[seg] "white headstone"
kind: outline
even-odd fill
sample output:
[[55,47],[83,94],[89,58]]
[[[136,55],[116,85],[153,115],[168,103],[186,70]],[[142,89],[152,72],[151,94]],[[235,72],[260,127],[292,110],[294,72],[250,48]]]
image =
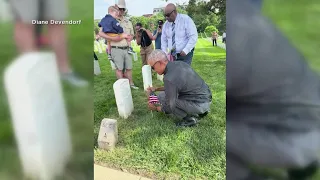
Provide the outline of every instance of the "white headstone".
[[99,62],[98,60],[94,60],[94,74],[96,75],[100,75],[101,73]]
[[98,138],[98,147],[101,149],[108,150],[113,150],[118,140],[118,136],[117,121],[113,119],[110,119],[106,118],[101,121],[101,123]]
[[94,44],[98,50],[99,53],[102,53],[102,49],[100,43],[101,42],[95,41],[94,40]]
[[134,108],[133,105],[131,90],[130,88],[129,81],[128,79],[118,79],[113,85],[114,92],[117,106],[118,110],[119,116],[125,119],[127,119],[131,114]]
[[164,75],[161,75],[157,74],[157,79],[163,82]]
[[133,57],[134,61],[137,61],[138,60],[137,53],[133,53]]
[[151,66],[149,65],[144,65],[142,68],[142,74],[143,78],[144,90],[147,90],[148,87],[152,87],[152,81]]
[[71,140],[69,132],[69,128],[58,71],[54,54],[42,52],[33,52],[21,56],[16,59],[6,68],[4,77],[6,93],[7,93],[14,129],[20,157],[25,176],[43,180],[52,180],[56,176],[62,174],[72,152],[71,147]]

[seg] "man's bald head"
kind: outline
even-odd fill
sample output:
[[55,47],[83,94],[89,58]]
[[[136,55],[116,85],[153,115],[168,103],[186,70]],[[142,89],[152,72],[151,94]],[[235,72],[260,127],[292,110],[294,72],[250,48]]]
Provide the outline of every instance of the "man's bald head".
[[167,10],[171,12],[171,11],[176,10],[176,6],[172,3],[169,3],[165,8],[165,12]]
[[176,6],[172,3],[169,3],[165,8],[164,10],[164,14],[166,18],[169,22],[174,22],[176,18],[177,14]]

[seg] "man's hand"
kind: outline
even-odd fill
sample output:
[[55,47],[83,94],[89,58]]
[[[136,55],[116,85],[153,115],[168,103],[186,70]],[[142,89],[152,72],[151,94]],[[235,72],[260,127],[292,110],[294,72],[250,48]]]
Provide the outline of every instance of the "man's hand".
[[148,87],[147,90],[148,92],[155,91],[156,91],[156,88],[154,87]]
[[157,31],[159,32],[157,33],[159,33],[163,32],[162,31],[161,27],[160,29],[159,27]]
[[113,36],[115,37],[111,37],[112,41],[116,41],[117,42],[122,40],[123,39],[119,36]]
[[181,51],[180,54],[182,56],[186,56],[186,53],[183,51]]
[[153,104],[152,103],[148,103],[148,108],[153,111],[157,111],[157,107]]

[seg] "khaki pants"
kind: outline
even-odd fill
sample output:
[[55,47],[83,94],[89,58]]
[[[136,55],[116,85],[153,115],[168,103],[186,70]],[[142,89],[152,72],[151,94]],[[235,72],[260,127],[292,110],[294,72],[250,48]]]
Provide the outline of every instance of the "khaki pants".
[[49,20],[47,21],[54,20],[63,20],[67,17],[68,13],[67,1],[65,0],[42,0],[43,6],[42,5],[43,10],[40,10],[40,0],[9,0],[15,19],[23,22],[28,24],[32,24],[32,20],[38,20],[39,18],[40,12],[43,12],[41,21],[42,20]]
[[142,65],[146,65],[148,64],[147,61],[150,54],[154,49],[154,47],[152,43],[148,46],[146,47],[140,47],[140,53],[142,61]]
[[115,64],[117,70],[121,70],[126,69],[131,70],[133,65],[132,62],[132,58],[130,54],[128,54],[128,50],[127,49],[123,49],[113,48],[111,50],[111,55]]

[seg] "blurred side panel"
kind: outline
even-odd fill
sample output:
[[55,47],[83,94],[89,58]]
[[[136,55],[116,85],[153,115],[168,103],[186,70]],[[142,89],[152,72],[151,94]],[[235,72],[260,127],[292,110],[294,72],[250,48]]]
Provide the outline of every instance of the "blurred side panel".
[[[30,117],[25,117],[25,132],[37,134],[39,138],[45,139],[43,135],[47,135],[47,139],[60,139],[61,142],[50,141],[40,144],[42,152],[41,162],[48,163],[49,159],[53,159],[59,157],[58,153],[65,153],[61,149],[66,149],[70,146],[72,150],[72,155],[66,157],[68,163],[64,169],[64,173],[58,178],[69,180],[88,180],[93,179],[93,97],[92,93],[93,85],[93,38],[92,34],[93,20],[93,1],[78,0],[40,1],[48,4],[39,4],[32,6],[31,4],[25,5],[21,1],[20,8],[14,0],[5,1],[0,0],[0,84],[1,82],[0,92],[0,179],[7,180],[23,179],[24,173],[22,159],[22,153],[27,151],[21,151],[21,143],[25,143],[31,141],[30,137],[26,137],[27,141],[17,140],[17,132],[23,128],[15,125],[13,119],[14,109],[10,105],[8,97],[9,91],[24,92],[20,94],[29,94],[25,92],[32,92],[33,87],[29,85],[30,89],[23,89],[21,83],[23,83],[25,78],[12,78],[10,84],[19,84],[20,89],[5,88],[4,73],[14,62],[18,62],[24,56],[25,52],[32,50],[33,57],[42,58],[40,51],[48,51],[54,55],[57,66],[57,68],[53,67],[53,71],[37,70],[39,76],[49,76],[47,77],[38,77],[33,73],[34,89],[40,89],[35,87],[48,83],[47,87],[43,87],[46,92],[39,92],[37,102],[42,102],[43,108],[33,110],[37,116],[45,111],[49,113],[42,116],[44,121],[39,120],[34,126],[30,126],[36,121],[29,121]],[[63,117],[63,115],[52,116],[51,112],[58,112],[54,105],[61,104],[59,99],[49,99],[57,95],[51,93],[60,87],[53,82],[55,78],[51,78],[52,73],[59,73],[59,77],[57,82],[61,83],[63,105],[59,105],[61,112],[66,111],[68,126],[62,126],[58,125]],[[46,21],[50,24],[51,20],[65,20],[68,22],[60,29],[56,28],[62,25],[51,25],[51,27],[46,25],[32,25],[31,20],[41,20]],[[33,29],[34,34],[27,33],[21,24],[17,27],[18,18],[23,16],[22,21]],[[23,108],[26,101],[21,100],[16,100],[15,104],[19,103],[20,110],[32,109],[27,107]],[[26,48],[27,40],[32,40],[30,44],[37,46],[39,49]],[[23,67],[20,62],[21,70],[32,66],[41,68],[41,66],[31,65],[29,64]],[[68,134],[64,138],[64,133],[70,134],[71,144],[68,140]],[[61,19],[50,18],[50,15],[58,17],[60,13]],[[35,15],[32,9],[36,9],[39,13]],[[54,167],[58,168],[63,167],[57,163]],[[48,58],[44,58],[43,61],[49,61],[52,57]],[[56,88],[47,90],[49,86],[53,86]],[[23,34],[24,38],[19,39],[19,35]],[[60,118],[55,121],[47,121],[56,118]],[[67,143],[66,147],[53,147],[56,146],[62,146]],[[30,104],[34,107],[40,107],[39,105]],[[58,127],[69,127],[64,129]],[[15,71],[20,71],[16,67]],[[36,61],[30,61],[31,64]],[[63,11],[65,7],[67,11]],[[51,137],[55,136],[60,138]]]
[[319,33],[316,29],[320,25],[316,18],[320,11],[320,3],[315,1],[304,2],[300,1],[290,2],[292,1],[227,0],[227,32],[228,36],[227,47],[227,141],[227,180],[248,179],[319,179],[320,140],[320,85],[318,53],[319,49]]

